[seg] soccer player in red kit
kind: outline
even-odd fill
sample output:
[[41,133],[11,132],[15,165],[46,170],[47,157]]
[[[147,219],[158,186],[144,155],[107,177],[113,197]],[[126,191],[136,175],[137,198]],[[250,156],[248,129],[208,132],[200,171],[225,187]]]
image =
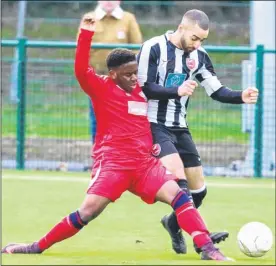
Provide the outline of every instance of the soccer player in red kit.
[[41,253],[56,243],[71,237],[77,233],[92,220],[98,216],[110,202],[114,202],[127,190],[140,197],[144,201],[149,204],[159,201],[170,204],[175,211],[180,227],[192,237],[195,244],[202,249],[201,258],[207,260],[229,260],[213,244],[203,220],[193,205],[188,189],[181,190],[176,181],[176,177],[166,171],[159,160],[151,155],[153,144],[150,125],[147,119],[147,102],[137,82],[137,73],[138,67],[134,53],[126,49],[114,49],[107,58],[107,66],[109,70],[109,76],[98,76],[89,65],[89,58],[91,40],[95,30],[96,24],[94,18],[88,15],[84,20],[81,26],[81,32],[78,39],[75,62],[75,73],[81,87],[92,99],[97,121],[97,132],[94,150],[94,162],[91,181],[88,187],[86,197],[78,210],[65,217],[44,236],[39,240],[29,244],[20,244],[16,243],[10,244],[2,249],[2,253],[12,253],[30,254]]

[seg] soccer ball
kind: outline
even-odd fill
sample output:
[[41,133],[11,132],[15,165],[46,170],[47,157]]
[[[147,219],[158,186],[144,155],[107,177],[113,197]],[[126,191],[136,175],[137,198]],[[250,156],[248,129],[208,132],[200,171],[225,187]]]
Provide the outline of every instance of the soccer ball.
[[271,249],[273,242],[273,236],[272,232],[269,227],[268,228],[265,224],[258,222],[250,222],[241,227],[240,231],[238,233],[237,238],[239,247],[242,252],[246,255],[250,257],[260,257],[262,256]]

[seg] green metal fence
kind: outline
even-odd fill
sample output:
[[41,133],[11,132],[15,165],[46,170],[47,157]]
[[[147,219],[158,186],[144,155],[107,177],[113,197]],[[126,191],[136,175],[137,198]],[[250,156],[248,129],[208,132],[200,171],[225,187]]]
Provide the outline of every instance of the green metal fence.
[[[15,156],[17,169],[25,169],[27,160],[38,159],[36,168],[41,168],[39,161],[45,160],[49,162],[58,161],[62,162],[73,161],[80,165],[89,164],[91,140],[89,130],[88,99],[80,89],[74,76],[73,65],[75,42],[39,41],[31,41],[23,38],[16,40],[2,40],[3,53],[2,63],[6,68],[5,73],[9,73],[9,68],[12,61],[11,57],[12,53],[9,49],[18,49],[19,56],[18,65],[18,101],[16,105],[9,102],[8,89],[9,85],[7,81],[4,85],[2,117],[3,123],[2,136],[11,138],[7,142],[16,142]],[[199,90],[191,101],[189,109],[188,119],[192,133],[201,153],[206,153],[203,165],[218,166],[225,166],[232,161],[243,158],[249,144],[249,135],[241,132],[241,106],[216,103],[212,102],[205,96],[203,91]],[[264,56],[267,52],[276,54],[274,50],[265,50],[261,44],[255,48],[223,46],[205,46],[206,50],[211,54],[215,53],[224,55],[235,54],[247,55],[256,53],[256,69],[255,74],[256,86],[259,90],[260,96],[255,108],[254,121],[254,138],[254,177],[262,177],[262,161],[263,97]],[[234,88],[241,89],[241,64],[226,65],[218,64],[216,66],[218,76],[223,78],[225,73],[226,84]],[[97,44],[91,45],[95,49],[112,49],[118,47],[122,47],[135,50],[139,49],[141,45],[127,44]],[[12,159],[13,155],[4,153],[3,159]],[[67,153],[63,157],[56,154]],[[36,145],[32,145],[35,141],[40,140]],[[57,49],[63,53],[56,54]],[[220,162],[228,153],[229,156]],[[16,141],[12,138],[16,133]],[[11,143],[7,149],[13,147]],[[7,74],[5,79],[10,79]],[[220,149],[214,150],[219,145]],[[232,148],[232,156],[229,155]],[[208,120],[206,113],[208,109]],[[46,58],[50,54],[50,59]]]

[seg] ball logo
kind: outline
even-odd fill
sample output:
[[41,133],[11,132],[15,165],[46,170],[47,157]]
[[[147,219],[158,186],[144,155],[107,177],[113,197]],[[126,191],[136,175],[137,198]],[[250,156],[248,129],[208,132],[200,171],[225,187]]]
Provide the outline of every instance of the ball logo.
[[187,66],[190,70],[194,68],[195,66],[195,60],[193,59],[187,58],[186,60],[186,64]]
[[158,144],[154,144],[152,147],[152,152],[151,150],[152,155],[157,157],[159,155],[161,151],[161,146]]

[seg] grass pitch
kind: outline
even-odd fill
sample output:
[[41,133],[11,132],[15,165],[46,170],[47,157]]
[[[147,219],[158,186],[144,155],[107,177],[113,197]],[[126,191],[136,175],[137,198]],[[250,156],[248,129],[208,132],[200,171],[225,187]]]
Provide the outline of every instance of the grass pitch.
[[[172,251],[169,237],[160,224],[160,220],[163,215],[171,211],[170,207],[160,203],[151,206],[144,203],[137,197],[127,192],[114,204],[110,204],[101,216],[92,222],[77,235],[54,246],[40,255],[2,255],[2,265],[113,265],[117,264],[174,265],[218,265],[219,263],[212,261],[201,261],[193,249],[191,239],[185,234],[188,244],[188,255],[177,255]],[[38,239],[65,216],[76,210],[82,201],[90,178],[88,173],[70,173],[27,171],[3,171],[2,176],[2,246],[10,242],[31,242]],[[234,258],[236,262],[223,263],[229,265],[275,265],[275,246],[264,256],[260,258],[251,258],[247,257],[239,251],[236,239],[237,232],[242,225],[251,221],[259,221],[269,225],[275,236],[275,180],[259,179],[207,178],[208,194],[200,211],[205,219],[210,231],[227,230],[231,233],[228,240],[218,245],[227,256]]]

